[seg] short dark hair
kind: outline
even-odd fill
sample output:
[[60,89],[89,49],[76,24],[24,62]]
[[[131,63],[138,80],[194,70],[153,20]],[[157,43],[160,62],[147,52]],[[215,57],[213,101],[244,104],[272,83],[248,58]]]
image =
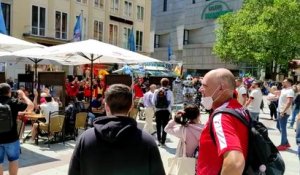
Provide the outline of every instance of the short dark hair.
[[9,84],[5,83],[1,83],[0,86],[0,96],[8,96],[11,91],[11,88]]
[[132,91],[128,86],[121,84],[113,84],[115,85],[111,85],[105,93],[105,101],[106,103],[109,107],[112,115],[117,114],[127,114],[129,111],[132,105],[133,95],[132,96]]
[[52,97],[50,96],[46,96],[45,98],[46,102],[51,102],[52,101]]
[[162,87],[167,87],[169,84],[169,79],[167,78],[162,78],[160,82]]
[[292,85],[293,84],[293,80],[290,78],[286,78],[287,82],[288,82]]
[[259,87],[261,87],[263,83],[261,80],[256,80],[252,83],[255,84]]

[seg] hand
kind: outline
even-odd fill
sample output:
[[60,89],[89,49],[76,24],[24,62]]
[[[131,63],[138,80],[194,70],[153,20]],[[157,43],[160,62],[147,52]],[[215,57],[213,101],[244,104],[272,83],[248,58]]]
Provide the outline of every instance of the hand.
[[284,117],[285,113],[284,112],[280,112],[280,117]]
[[185,112],[183,110],[179,110],[178,112],[177,110],[175,117],[179,118],[183,116]]
[[35,88],[33,92],[35,97],[38,96],[38,92]]

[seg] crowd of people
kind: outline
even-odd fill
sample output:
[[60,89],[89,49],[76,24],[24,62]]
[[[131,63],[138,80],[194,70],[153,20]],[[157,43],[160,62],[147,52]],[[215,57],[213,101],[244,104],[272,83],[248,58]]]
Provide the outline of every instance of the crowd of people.
[[[263,96],[262,87],[270,93],[266,96],[270,110],[270,119],[274,119],[281,134],[281,140],[277,150],[282,151],[287,150],[290,146],[287,136],[287,128],[291,128],[297,123],[297,142],[299,146],[298,153],[300,160],[300,126],[299,122],[300,98],[300,85],[294,84],[290,78],[283,79],[281,87],[255,80],[247,84],[242,78],[237,78],[227,69],[222,68],[209,71],[204,77],[198,78],[189,77],[184,83],[180,84],[179,78],[172,82],[167,78],[162,78],[159,85],[146,83],[142,79],[138,79],[132,87],[120,84],[115,84],[106,88],[104,82],[96,79],[92,81],[92,86],[85,80],[80,81],[76,78],[66,81],[66,91],[68,98],[68,104],[66,108],[66,113],[72,113],[77,104],[93,99],[87,110],[86,108],[88,128],[79,138],[70,161],[69,175],[80,175],[106,174],[166,174],[158,147],[166,147],[167,132],[179,138],[176,155],[180,156],[184,155],[197,159],[195,174],[209,174],[213,175],[222,174],[242,174],[245,168],[248,155],[249,139],[249,130],[240,120],[227,113],[219,113],[208,119],[207,123],[202,123],[200,113],[202,108],[210,114],[220,109],[226,109],[235,110],[248,121],[259,121],[259,115],[263,105]],[[32,125],[32,141],[34,141],[38,132],[48,127],[50,111],[59,111],[60,102],[51,96],[51,92],[47,87],[42,90],[41,100],[37,102],[38,95],[35,90],[31,101],[21,89],[17,91],[18,98],[11,98],[11,87],[6,83],[1,83],[0,88],[0,110],[3,103],[10,106],[13,124],[10,132],[0,132],[0,175],[3,170],[2,165],[5,154],[8,158],[10,174],[17,174],[20,144],[16,121],[17,117],[23,112],[39,111],[45,116],[45,120]],[[138,128],[136,118],[138,111],[138,103],[143,103],[145,116],[145,124],[143,129]],[[177,110],[172,116],[172,107],[175,101],[179,99],[179,94],[183,96],[184,110]],[[175,83],[181,87],[182,93],[176,93],[181,88],[172,87]],[[181,148],[186,146],[185,153]],[[153,118],[156,124],[154,129]],[[287,124],[290,117],[290,122],[288,127]],[[192,88],[191,92],[188,88]]]

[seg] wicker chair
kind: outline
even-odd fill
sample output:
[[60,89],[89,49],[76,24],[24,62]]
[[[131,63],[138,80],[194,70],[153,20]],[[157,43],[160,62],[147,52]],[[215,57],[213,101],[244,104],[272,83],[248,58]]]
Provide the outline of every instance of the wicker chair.
[[[54,136],[54,141],[57,141],[57,135],[60,134],[63,142],[63,144],[65,140],[64,137],[64,128],[65,122],[64,124],[65,119],[65,115],[64,115],[63,111],[55,111],[49,113],[49,121],[47,130],[43,130],[39,129],[39,135],[42,136],[47,136],[47,139],[48,147],[50,147],[50,137],[53,136]],[[37,144],[38,142],[38,137],[37,139]]]
[[76,138],[78,135],[78,130],[81,129],[86,130],[87,120],[87,112],[80,112],[76,114],[75,124],[74,131],[74,140],[76,140]]

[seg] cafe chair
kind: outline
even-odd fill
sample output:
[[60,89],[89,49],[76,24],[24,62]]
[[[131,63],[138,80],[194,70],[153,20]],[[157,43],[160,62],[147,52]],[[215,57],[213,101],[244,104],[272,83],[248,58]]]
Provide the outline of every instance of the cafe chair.
[[[49,121],[47,130],[39,129],[39,136],[46,136],[47,138],[48,147],[50,148],[50,142],[52,141],[56,142],[57,140],[57,136],[60,136],[64,144],[64,126],[65,116],[63,111],[55,111],[49,113]],[[52,136],[54,140],[51,140]],[[36,139],[38,140],[38,138]],[[36,142],[38,143],[38,141]]]
[[86,130],[87,122],[87,112],[80,112],[76,114],[75,122],[74,133],[74,140],[76,140],[76,138],[78,135],[78,130],[81,129]]

